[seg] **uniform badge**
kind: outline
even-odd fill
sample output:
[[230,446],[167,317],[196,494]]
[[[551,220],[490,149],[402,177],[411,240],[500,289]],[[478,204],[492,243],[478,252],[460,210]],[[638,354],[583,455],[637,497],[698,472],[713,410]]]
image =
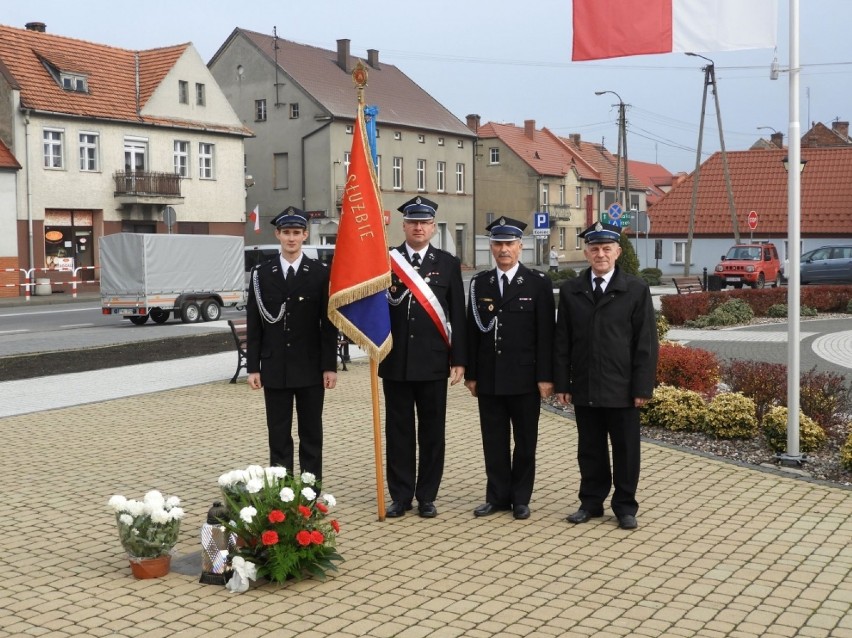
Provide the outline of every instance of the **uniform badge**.
[[424,278],[424,281],[427,283],[431,282],[430,281],[430,277],[428,276]]
[[392,285],[390,289],[391,293],[395,293],[397,289],[397,287]]
[[487,307],[487,308],[489,312],[494,310],[494,306],[493,304],[489,304]]

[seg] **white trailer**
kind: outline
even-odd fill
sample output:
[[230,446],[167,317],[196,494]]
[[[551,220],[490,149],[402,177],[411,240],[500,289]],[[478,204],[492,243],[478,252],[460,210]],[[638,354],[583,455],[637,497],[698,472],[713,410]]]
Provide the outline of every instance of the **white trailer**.
[[172,314],[184,322],[211,321],[220,319],[222,306],[245,306],[246,296],[244,277],[244,242],[242,237],[214,235],[149,234],[117,233],[99,239],[102,314],[126,317],[136,325],[143,325],[149,318],[159,324],[165,323]]

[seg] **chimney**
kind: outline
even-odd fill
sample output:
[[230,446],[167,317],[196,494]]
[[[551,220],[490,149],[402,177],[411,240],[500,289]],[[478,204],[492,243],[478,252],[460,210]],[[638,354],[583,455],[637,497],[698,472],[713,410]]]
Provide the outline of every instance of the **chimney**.
[[350,39],[337,39],[337,64],[344,72],[348,73],[352,70],[349,68],[350,44]]
[[535,120],[524,120],[524,135],[530,139],[534,139],[535,127]]
[[380,69],[379,60],[379,51],[375,49],[367,49],[367,62],[370,67],[376,69]]
[[849,121],[832,121],[832,130],[841,136],[845,139],[848,139],[849,135]]
[[466,125],[469,129],[475,133],[477,133],[480,126],[480,115],[476,114],[468,114],[466,117]]
[[775,146],[779,148],[783,148],[783,140],[784,134],[781,132],[774,132],[770,137],[771,143]]
[[39,22],[29,22],[24,25],[26,29],[34,32],[45,33],[46,31],[46,24],[43,22]]
[[581,141],[581,135],[576,133],[572,133],[568,135],[571,142],[572,143],[577,146],[579,146]]

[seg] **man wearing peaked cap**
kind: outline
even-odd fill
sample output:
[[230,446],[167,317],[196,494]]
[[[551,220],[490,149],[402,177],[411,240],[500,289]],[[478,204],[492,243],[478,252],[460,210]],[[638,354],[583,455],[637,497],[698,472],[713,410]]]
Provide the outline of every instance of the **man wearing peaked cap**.
[[337,330],[327,316],[329,274],[327,266],[304,255],[301,248],[307,238],[307,214],[299,209],[290,206],[271,220],[281,247],[280,256],[259,265],[252,270],[247,307],[247,367],[249,388],[264,390],[271,465],[279,465],[294,473],[294,441],[291,433],[294,401],[298,413],[299,467],[302,472],[310,472],[322,479],[322,413],[325,390],[336,386],[336,358]]
[[[622,530],[637,528],[638,503],[636,499],[640,467],[639,409],[652,396],[656,374],[658,346],[655,316],[649,287],[642,279],[622,272],[615,262],[621,253],[619,227],[597,222],[578,235],[585,240],[584,254],[591,267],[560,287],[556,329],[554,375],[557,398],[563,405],[574,404],[578,435],[578,461],[580,470],[579,509],[567,517],[568,522],[578,524],[603,515],[605,500],[614,486],[611,507]],[[612,465],[609,456],[609,442],[612,448]]]
[[386,412],[386,454],[388,487],[392,502],[385,514],[391,518],[403,516],[416,497],[419,516],[426,518],[438,516],[435,503],[443,473],[445,453],[445,430],[448,376],[452,385],[462,380],[467,353],[464,317],[464,294],[460,262],[458,258],[429,244],[435,230],[436,203],[418,195],[397,208],[402,213],[405,242],[390,251],[393,267],[391,288],[386,293],[389,305],[393,346],[386,358],[379,365],[378,374],[382,377]]
[[[467,317],[469,354],[465,385],[478,402],[486,475],[485,503],[474,509],[474,516],[487,516],[502,510],[512,510],[515,519],[527,519],[530,515],[529,504],[533,490],[540,404],[541,398],[552,395],[552,337],[554,322],[553,290],[549,278],[542,272],[530,269],[520,263],[523,233],[527,223],[503,216],[488,225],[491,252],[497,268],[478,273],[471,279]],[[510,438],[514,439],[514,450],[510,444]]]

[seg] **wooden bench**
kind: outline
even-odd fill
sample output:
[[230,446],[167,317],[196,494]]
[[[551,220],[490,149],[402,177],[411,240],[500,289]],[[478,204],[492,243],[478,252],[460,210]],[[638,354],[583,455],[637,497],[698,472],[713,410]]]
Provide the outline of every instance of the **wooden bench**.
[[676,288],[678,294],[698,292],[703,292],[704,288],[700,277],[696,275],[697,276],[683,277],[679,277],[671,278]]
[[231,380],[230,383],[234,384],[240,372],[240,370],[246,368],[247,362],[247,355],[246,351],[247,339],[247,323],[245,319],[239,319],[235,320],[227,320],[237,348],[238,359],[238,363],[236,371]]

